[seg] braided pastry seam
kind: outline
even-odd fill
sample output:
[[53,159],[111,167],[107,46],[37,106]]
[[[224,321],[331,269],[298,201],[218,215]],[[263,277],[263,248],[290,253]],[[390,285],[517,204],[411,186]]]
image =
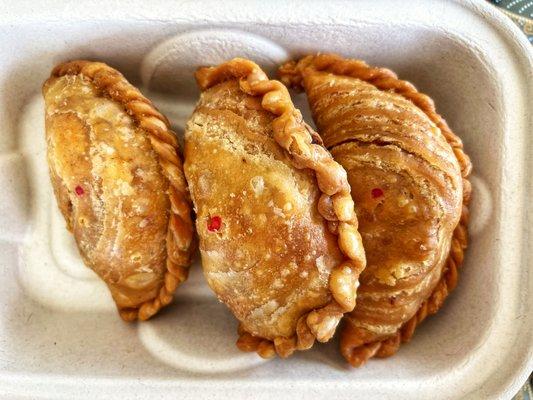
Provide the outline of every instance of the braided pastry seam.
[[237,346],[244,351],[257,351],[259,355],[265,358],[273,357],[276,353],[282,357],[287,357],[296,350],[305,350],[313,345],[315,338],[322,342],[328,341],[332,336],[344,313],[354,309],[359,275],[365,267],[366,262],[350,187],[348,183],[346,171],[336,162],[325,148],[314,140],[318,135],[304,122],[301,114],[294,106],[287,89],[281,82],[269,79],[259,66],[250,60],[237,58],[216,67],[201,68],[195,73],[199,87],[204,90],[227,80],[238,79],[240,88],[245,93],[252,96],[260,96],[262,108],[276,116],[272,123],[274,139],[287,153],[293,166],[298,169],[308,168],[314,172],[321,194],[318,204],[318,211],[325,220],[331,233],[337,235],[339,247],[345,258],[343,262],[332,269],[329,281],[329,289],[334,299],[321,308],[313,310],[299,318],[294,337],[277,337],[273,341],[254,336],[247,332],[240,325]]
[[134,308],[118,309],[123,320],[130,321],[137,319],[146,320],[158,312],[160,308],[170,303],[177,286],[187,279],[192,251],[195,245],[195,241],[193,233],[191,213],[191,204],[186,183],[183,172],[182,161],[178,153],[179,147],[177,139],[171,130],[169,120],[153,106],[152,102],[142,95],[139,90],[129,83],[120,72],[103,63],[80,60],[61,63],[52,70],[51,77],[61,77],[67,75],[81,75],[91,81],[94,86],[106,96],[122,105],[127,113],[131,116],[136,124],[146,132],[152,147],[158,157],[161,169],[169,184],[168,195],[171,205],[166,243],[167,256],[166,261],[166,270],[162,286],[156,298],[147,301]]
[[[360,60],[350,59],[344,59],[340,56],[329,54],[319,54],[315,56],[307,56],[296,62],[292,61],[285,64],[279,69],[280,78],[286,85],[301,90],[304,71],[308,68],[318,71],[327,72],[359,79],[369,83],[381,90],[391,90],[409,100],[424,112],[428,117],[441,131],[446,140],[451,147],[458,162],[461,172],[463,187],[462,209],[460,219],[453,233],[448,257],[444,266],[441,277],[430,296],[422,303],[414,316],[400,327],[395,334],[386,338],[354,347],[344,351],[341,344],[341,350],[345,358],[354,366],[362,366],[370,357],[387,357],[393,355],[399,348],[401,342],[409,342],[417,326],[429,315],[434,314],[440,309],[449,293],[456,287],[458,279],[458,269],[464,260],[464,252],[468,243],[468,237],[467,228],[469,216],[468,206],[470,201],[471,191],[471,185],[468,178],[472,170],[472,165],[469,158],[464,151],[461,139],[453,133],[444,119],[437,113],[433,100],[428,96],[420,92],[409,82],[398,79],[397,75],[389,69],[372,67]],[[358,328],[348,324],[345,329],[353,330]],[[348,336],[352,333],[348,332],[342,336]]]

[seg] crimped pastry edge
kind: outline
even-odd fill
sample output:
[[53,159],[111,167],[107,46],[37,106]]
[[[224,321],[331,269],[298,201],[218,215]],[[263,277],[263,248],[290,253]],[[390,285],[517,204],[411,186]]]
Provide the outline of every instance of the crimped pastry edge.
[[[170,129],[170,124],[167,118],[154,107],[151,101],[141,94],[139,90],[128,82],[120,72],[104,63],[84,60],[74,60],[58,64],[52,71],[50,77],[43,85],[43,91],[45,91],[49,81],[67,75],[80,75],[89,80],[102,95],[122,105],[127,113],[131,116],[137,126],[142,128],[147,134],[153,149],[158,157],[160,167],[169,184],[168,196],[171,205],[170,210],[166,241],[167,256],[166,261],[166,270],[162,285],[157,296],[153,299],[145,302],[134,308],[123,308],[118,310],[120,315],[125,321],[146,320],[153,316],[164,306],[171,303],[175,289],[187,279],[192,254],[195,244],[193,225],[191,214],[192,209],[187,187],[183,172],[182,161],[179,154],[179,145],[174,133]],[[171,260],[171,247],[178,250],[179,256]]]
[[[242,351],[255,351],[265,359],[277,355],[284,358],[292,354],[296,349],[303,350],[312,347],[315,338],[325,342],[330,339],[343,314],[354,309],[359,275],[366,265],[366,261],[361,238],[357,229],[358,225],[346,173],[323,146],[318,136],[303,120],[300,112],[294,107],[287,89],[281,82],[269,79],[259,66],[250,60],[236,58],[218,66],[201,68],[196,73],[197,84],[204,90],[228,80],[238,79],[240,90],[249,95],[262,97],[262,108],[276,116],[273,122],[274,139],[288,154],[293,166],[299,169],[308,168],[314,171],[322,197],[323,210],[319,205],[319,212],[328,223],[329,230],[338,235],[338,243],[345,260],[339,265],[332,269],[329,282],[329,288],[333,296],[332,300],[324,306],[301,316],[298,321],[295,335],[289,338],[279,336],[273,340],[254,336],[244,330],[243,325],[239,325],[237,345]],[[340,301],[339,283],[342,279],[351,281],[353,289],[353,297],[348,302]],[[322,325],[331,327],[332,317],[334,322],[333,331],[325,338],[321,338],[315,327]],[[336,177],[332,183],[330,177]],[[327,219],[324,214],[329,211]]]
[[468,206],[470,201],[471,191],[471,185],[468,179],[472,169],[472,165],[469,158],[464,151],[461,139],[453,133],[445,121],[436,111],[433,100],[428,96],[420,92],[409,82],[398,79],[397,75],[389,69],[372,67],[360,60],[352,59],[346,59],[334,54],[318,54],[304,57],[297,61],[291,61],[278,68],[281,79],[287,86],[302,90],[302,83],[304,71],[308,68],[315,71],[326,72],[359,79],[373,85],[380,90],[391,90],[409,100],[425,113],[432,122],[436,124],[451,147],[460,166],[463,188],[462,209],[460,219],[452,235],[450,252],[444,266],[440,279],[430,295],[421,305],[413,317],[401,326],[395,334],[386,338],[358,346],[350,345],[350,337],[359,334],[358,330],[366,330],[354,326],[348,319],[342,331],[340,344],[341,352],[348,362],[354,367],[363,365],[372,357],[388,357],[397,352],[402,342],[408,342],[412,337],[417,326],[429,315],[434,314],[440,309],[449,293],[456,287],[458,278],[458,269],[464,260],[464,252],[468,243],[467,227],[469,216]]

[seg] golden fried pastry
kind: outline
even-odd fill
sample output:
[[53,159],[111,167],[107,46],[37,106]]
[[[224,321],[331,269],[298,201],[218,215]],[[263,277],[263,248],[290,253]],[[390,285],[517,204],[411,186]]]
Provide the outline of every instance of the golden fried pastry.
[[360,278],[357,306],[347,317],[341,335],[341,353],[354,366],[360,366],[373,356],[384,357],[394,354],[402,341],[408,341],[419,323],[428,315],[436,312],[457,282],[457,267],[462,263],[467,241],[467,226],[470,185],[466,179],[471,171],[470,161],[463,151],[461,140],[451,132],[445,121],[436,112],[432,99],[418,92],[409,82],[399,80],[391,70],[370,67],[361,61],[344,59],[333,55],[316,55],[280,67],[281,79],[288,85],[305,89],[319,133],[333,156],[347,171],[368,263]]
[[197,81],[203,92],[186,130],[184,168],[197,215],[196,225],[199,237],[204,273],[209,284],[220,300],[226,304],[240,321],[238,347],[245,351],[257,351],[262,357],[289,356],[296,349],[303,350],[312,347],[315,338],[323,343],[331,338],[343,314],[354,308],[358,275],[366,263],[346,173],[324,148],[319,136],[303,122],[300,112],[296,110],[285,87],[279,81],[271,81],[257,65],[246,59],[235,59],[216,67],[199,69],[196,74]]
[[73,233],[84,262],[102,278],[109,288],[122,318],[126,320],[147,319],[172,300],[172,295],[178,284],[187,278],[193,244],[193,230],[190,200],[184,177],[176,138],[169,128],[169,122],[150,102],[117,71],[102,63],[85,61],[73,61],[56,66],[43,88],[46,111],[46,127],[47,155],[52,184],[61,211],[66,220],[68,229]]

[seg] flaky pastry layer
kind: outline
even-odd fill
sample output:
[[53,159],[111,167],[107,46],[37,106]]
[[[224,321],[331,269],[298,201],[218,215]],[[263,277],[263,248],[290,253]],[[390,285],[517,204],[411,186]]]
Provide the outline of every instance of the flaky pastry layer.
[[428,315],[436,312],[457,282],[457,268],[462,263],[467,241],[468,204],[470,196],[470,184],[467,179],[471,169],[471,164],[460,140],[436,112],[432,99],[418,92],[412,84],[398,79],[392,71],[382,68],[373,68],[361,61],[322,54],[287,63],[279,69],[282,81],[290,86],[305,90],[319,133],[337,161],[347,169],[369,266],[361,273],[357,307],[347,317],[341,336],[341,352],[353,366],[363,365],[372,356],[384,357],[394,354],[402,341],[408,341],[419,323]]
[[171,132],[168,120],[134,87],[117,71],[103,63],[86,61],[72,61],[56,66],[43,87],[46,110],[46,130],[50,173],[53,187],[60,209],[73,233],[84,262],[100,276],[108,286],[122,318],[126,320],[147,319],[171,301],[176,287],[187,278],[194,241],[191,214],[191,206],[175,135]]

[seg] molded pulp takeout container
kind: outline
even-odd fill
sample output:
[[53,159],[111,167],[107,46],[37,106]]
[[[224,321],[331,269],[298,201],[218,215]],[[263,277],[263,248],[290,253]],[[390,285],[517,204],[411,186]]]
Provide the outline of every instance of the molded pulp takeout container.
[[[529,43],[505,16],[484,1],[433,0],[415,1],[371,0],[349,1],[134,1],[62,2],[3,2],[0,9],[0,393],[5,399],[26,398],[231,398],[282,399],[291,397],[341,399],[484,399],[511,398],[531,371],[533,339],[531,245],[533,58]],[[45,160],[44,117],[41,86],[56,63],[75,58],[99,59],[119,69],[169,117],[175,130],[181,135],[197,95],[192,74],[195,68],[239,56],[252,58],[272,73],[280,63],[292,57],[318,51],[339,53],[391,68],[431,96],[453,129],[461,136],[474,164],[471,240],[458,287],[438,314],[427,319],[410,342],[391,359],[373,360],[360,369],[350,369],[339,354],[335,340],[289,358],[266,361],[235,349],[237,322],[205,285],[198,261],[192,268],[190,279],[177,292],[174,303],[149,322],[128,324],[120,320],[105,285],[82,262],[53,198]],[[295,94],[295,99],[309,118],[304,96]]]

